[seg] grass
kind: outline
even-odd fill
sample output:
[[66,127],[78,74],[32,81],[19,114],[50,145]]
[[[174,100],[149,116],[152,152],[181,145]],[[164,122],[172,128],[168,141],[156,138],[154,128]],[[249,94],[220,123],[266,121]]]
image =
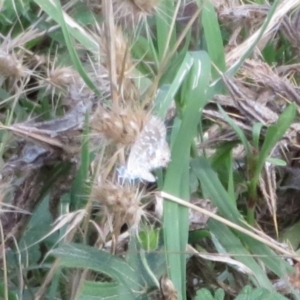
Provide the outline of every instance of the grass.
[[[295,29],[300,1],[273,1],[270,5],[263,1],[218,5],[208,1],[189,1],[153,0],[146,2],[122,0],[82,1],[14,0],[0,4],[0,87],[1,195],[0,218],[1,254],[0,299],[163,299],[299,299],[299,246],[298,229],[300,208],[298,204],[298,108],[300,101],[298,94],[298,35]],[[152,155],[150,147],[138,148],[151,120],[157,120],[151,116],[159,117],[166,125],[152,125],[150,129],[159,134],[163,144],[153,142],[156,155]],[[155,172],[155,182],[127,180],[122,177],[122,165],[133,177],[152,178],[145,170]],[[133,155],[141,160],[132,160]]]

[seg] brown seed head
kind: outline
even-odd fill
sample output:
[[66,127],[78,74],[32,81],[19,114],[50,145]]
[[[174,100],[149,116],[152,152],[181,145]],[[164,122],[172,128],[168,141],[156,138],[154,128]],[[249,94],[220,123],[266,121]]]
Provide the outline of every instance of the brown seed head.
[[115,14],[119,19],[120,17],[121,22],[125,23],[131,22],[131,25],[138,23],[140,21],[150,15],[154,12],[159,2],[159,0],[114,0],[113,3]]
[[146,122],[147,118],[146,112],[142,110],[135,110],[135,111],[127,109],[121,110],[117,112],[106,109],[100,107],[96,112],[93,117],[91,125],[92,129],[96,131],[105,135],[108,139],[112,139],[114,142],[119,143],[126,145],[133,144],[137,136],[141,131],[145,122]]
[[141,213],[140,202],[141,194],[137,193],[133,186],[128,186],[116,184],[111,182],[108,182],[97,187],[96,185],[93,189],[92,194],[93,199],[97,200],[105,210],[108,220],[118,221],[116,223],[111,225],[121,226],[125,223],[130,227],[138,225],[141,217]]
[[130,45],[131,44],[128,40],[124,35],[120,27],[115,26],[114,29],[113,37],[115,57],[113,58],[110,56],[110,52],[108,47],[107,38],[104,28],[100,29],[100,38],[101,60],[101,64],[104,69],[109,69],[109,63],[111,59],[115,59],[115,67],[117,89],[118,94],[121,100],[123,100],[126,102],[136,102],[139,98],[139,92],[137,88],[133,79],[133,71],[135,66],[131,58]]
[[2,50],[0,48],[0,74],[4,76],[5,78],[10,77],[14,77],[19,78],[24,77],[27,73],[27,68],[23,66],[22,61],[18,60],[14,55],[6,53]]
[[55,68],[49,72],[48,77],[46,80],[50,85],[61,88],[66,88],[70,86],[72,84],[82,84],[82,80],[78,74],[73,68],[69,67],[57,67]]

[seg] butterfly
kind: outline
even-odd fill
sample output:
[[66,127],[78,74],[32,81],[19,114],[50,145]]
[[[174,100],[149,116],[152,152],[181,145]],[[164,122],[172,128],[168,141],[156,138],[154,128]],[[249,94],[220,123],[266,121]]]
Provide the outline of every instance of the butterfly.
[[151,172],[153,170],[161,167],[165,167],[170,161],[170,150],[167,142],[166,141],[166,128],[164,122],[157,117],[151,116],[148,122],[144,126],[144,127],[137,137],[136,141],[131,148],[126,165],[118,169],[119,177],[131,181],[133,181],[137,179],[149,182],[153,182],[156,180],[154,176]]

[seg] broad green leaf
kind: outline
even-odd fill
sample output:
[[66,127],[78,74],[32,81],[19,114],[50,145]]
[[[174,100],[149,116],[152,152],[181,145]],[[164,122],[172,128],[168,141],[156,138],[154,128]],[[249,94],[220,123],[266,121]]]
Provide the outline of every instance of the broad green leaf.
[[90,269],[109,276],[117,282],[124,286],[133,297],[134,293],[142,293],[144,287],[139,283],[140,281],[139,274],[124,260],[101,250],[95,248],[80,244],[68,244],[70,245],[65,245],[50,252],[50,254],[60,258],[59,262],[61,266],[72,268],[77,268]]
[[199,290],[198,289],[195,299],[198,300],[215,300],[211,293],[208,289],[203,288]]
[[285,300],[289,299],[283,296],[275,292],[271,292],[267,290],[264,288],[257,288],[253,289],[253,288],[249,286],[245,286],[243,290],[238,297],[235,298],[235,300]]
[[85,281],[83,285],[79,295],[76,299],[79,300],[119,300],[121,296],[125,299],[132,297],[132,295],[124,286],[119,284],[115,282],[99,282]]
[[7,296],[8,296],[6,299],[6,293],[5,289],[6,290],[4,285],[1,281],[0,284],[0,299],[14,300],[18,300],[20,298],[17,296],[17,292],[15,292],[9,291],[9,287],[7,287],[8,291],[7,292]]

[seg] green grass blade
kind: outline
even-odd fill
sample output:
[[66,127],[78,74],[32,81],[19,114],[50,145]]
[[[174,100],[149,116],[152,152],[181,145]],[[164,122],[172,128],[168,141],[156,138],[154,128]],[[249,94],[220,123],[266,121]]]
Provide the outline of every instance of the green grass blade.
[[[205,0],[203,4],[199,3],[197,4],[203,6],[202,13],[202,22],[208,53],[212,62],[220,71],[225,72],[226,68],[225,57],[224,52],[223,42],[218,20],[217,15],[215,11],[214,6],[211,2]],[[219,72],[214,68],[212,68],[212,79],[216,79],[219,78]]]
[[[54,2],[47,0],[34,0],[34,2],[38,4],[41,8],[44,11],[54,20],[60,25],[62,26],[62,19],[61,14],[63,14],[68,31],[76,40],[80,42],[80,44],[90,51],[93,52],[99,52],[99,45],[94,39],[91,35],[88,34],[86,30],[85,30],[69,16],[65,13],[64,13],[60,7],[60,5],[56,6]],[[60,10],[61,12],[58,11]]]
[[[242,217],[228,194],[218,178],[216,174],[210,166],[208,162],[203,156],[192,161],[191,165],[193,171],[198,177],[201,183],[201,186],[204,192],[205,197],[209,197],[214,204],[218,207],[218,212],[227,219],[241,226],[246,228]],[[280,277],[285,275],[290,269],[289,265],[266,246],[250,237],[239,233],[240,238],[254,254],[262,255],[261,260],[267,267]],[[264,286],[268,286],[268,283],[264,281]],[[261,272],[265,273],[262,269]]]
[[[280,2],[280,0],[275,0],[271,7],[265,20],[257,37],[253,42],[246,50],[244,54],[226,71],[224,75],[231,77],[235,75],[238,70],[242,65],[246,59],[250,56],[266,29],[269,24],[271,19],[274,14],[276,9]],[[221,93],[224,88],[224,83],[221,77],[214,82],[212,83],[208,93],[209,98],[212,98],[215,94],[220,93]]]
[[74,210],[79,209],[83,207],[87,200],[87,196],[89,195],[89,188],[87,184],[88,180],[89,172],[89,168],[91,160],[90,148],[89,141],[89,130],[88,115],[86,115],[85,125],[84,127],[81,144],[81,157],[80,161],[81,163],[77,172],[77,174],[73,182],[71,189],[71,205]]
[[258,35],[250,47],[248,47],[244,54],[234,63],[226,73],[226,75],[231,76],[233,76],[242,65],[244,62],[249,56],[253,51],[257,44],[260,40],[268,26],[275,12],[277,7],[280,3],[282,1],[278,0],[275,0],[269,10],[266,18],[262,26]]
[[[183,185],[183,177],[188,178],[189,170],[189,165],[190,149],[192,141],[196,134],[196,129],[199,122],[200,115],[199,111],[206,103],[206,92],[209,84],[210,64],[210,60],[206,52],[196,52],[190,54],[194,60],[193,65],[185,86],[185,92],[186,106],[183,113],[182,122],[172,148],[172,160],[167,170],[164,187],[164,191],[176,196],[183,197],[188,201],[189,193],[189,185]],[[187,209],[179,206],[171,202],[164,202],[164,237],[165,247],[170,276],[179,294],[181,299],[185,299],[185,256],[184,254],[188,236],[188,230]]]
[[154,113],[156,113],[160,118],[164,119],[171,104],[177,92],[185,78],[187,74],[190,70],[192,66],[193,62],[193,60],[192,56],[188,53],[187,53],[184,58],[178,70],[174,79],[171,84],[167,85],[163,85],[160,89],[158,94],[155,100]]
[[272,289],[272,285],[267,276],[260,266],[257,263],[251,255],[251,253],[247,250],[239,239],[239,238],[234,235],[226,226],[214,220],[209,220],[208,224],[209,228],[214,235],[221,244],[226,250],[226,253],[229,253],[235,257],[236,259],[244,264],[252,270],[254,274],[252,280],[256,286],[261,286],[271,290]]
[[254,183],[252,184],[257,185],[259,178],[260,174],[262,170],[266,160],[270,153],[277,143],[283,136],[292,123],[295,118],[297,109],[296,105],[294,104],[289,105],[286,109],[280,116],[276,123],[269,127],[266,134],[264,143],[260,152],[253,178]]
[[60,262],[61,266],[72,268],[77,268],[90,269],[103,274],[106,274],[125,286],[132,291],[138,292],[139,291],[141,292],[144,287],[139,283],[139,275],[132,267],[128,265],[126,261],[118,257],[92,247],[80,244],[68,244],[70,245],[65,245],[55,250],[51,251],[51,255],[60,258]]
[[247,155],[250,155],[250,147],[247,139],[244,133],[241,128],[234,123],[234,122],[227,114],[219,104],[218,103],[218,107],[221,113],[224,118],[224,119],[232,128],[238,136],[242,143],[245,149]]
[[113,300],[119,300],[121,295],[125,299],[127,299],[127,297],[131,297],[132,295],[124,286],[114,282],[99,282],[85,281],[83,285],[82,289],[78,298],[76,297],[77,300],[108,300],[106,299]]
[[[164,0],[160,1],[160,6],[159,8],[162,13],[158,13],[156,16],[156,27],[158,54],[159,60],[161,63],[168,49],[172,49],[176,42],[176,34],[174,30],[175,29],[171,27],[172,25],[172,20],[174,16],[175,9],[174,5],[174,1],[170,0]],[[168,40],[171,33],[170,43],[168,44],[166,43]]]

